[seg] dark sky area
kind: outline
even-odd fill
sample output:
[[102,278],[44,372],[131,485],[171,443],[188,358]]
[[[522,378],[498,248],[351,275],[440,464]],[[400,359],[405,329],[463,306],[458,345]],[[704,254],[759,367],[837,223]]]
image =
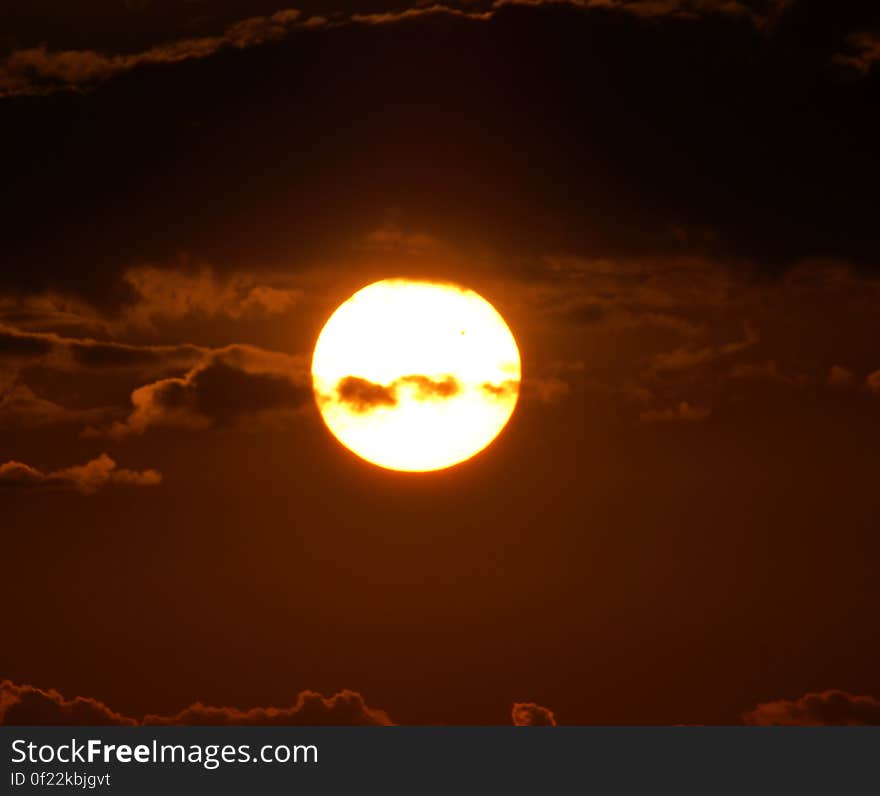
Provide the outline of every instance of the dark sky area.
[[[877,505],[880,440],[880,13],[869,4],[802,0],[531,0],[408,5],[403,2],[245,2],[241,0],[10,0],[0,11],[0,523],[3,554],[0,719],[12,723],[127,721],[205,722],[206,704],[212,721],[270,721],[253,707],[276,707],[288,722],[497,724],[522,716],[574,724],[880,723],[880,651]],[[328,434],[312,398],[308,362],[317,334],[334,308],[368,282],[393,275],[454,280],[482,293],[508,321],[523,355],[523,384],[516,415],[494,445],[460,467],[421,476],[382,470],[352,456]]]

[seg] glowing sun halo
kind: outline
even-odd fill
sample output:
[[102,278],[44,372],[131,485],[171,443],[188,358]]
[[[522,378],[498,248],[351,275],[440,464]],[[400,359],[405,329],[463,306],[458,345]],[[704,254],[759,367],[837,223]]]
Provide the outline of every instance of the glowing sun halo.
[[429,471],[449,467],[472,457],[495,439],[512,415],[518,396],[521,373],[519,350],[508,326],[492,305],[475,292],[455,285],[391,278],[366,286],[338,307],[321,330],[312,358],[312,377],[315,397],[326,425],[342,444],[365,460],[385,468],[407,471]]

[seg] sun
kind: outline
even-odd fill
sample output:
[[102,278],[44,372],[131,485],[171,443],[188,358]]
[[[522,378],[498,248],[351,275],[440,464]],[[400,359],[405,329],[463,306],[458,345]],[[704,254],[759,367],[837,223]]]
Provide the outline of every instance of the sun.
[[467,460],[489,445],[507,424],[517,403],[521,374],[520,354],[512,333],[497,310],[476,292],[457,285],[405,279],[388,279],[365,286],[339,306],[325,324],[315,345],[311,370],[315,397],[326,426],[345,447],[372,464],[393,470],[423,472],[446,468]]

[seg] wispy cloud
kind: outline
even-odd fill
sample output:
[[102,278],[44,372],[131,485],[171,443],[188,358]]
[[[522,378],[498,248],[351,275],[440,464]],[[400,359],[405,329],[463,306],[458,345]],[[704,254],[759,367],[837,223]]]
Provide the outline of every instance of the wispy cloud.
[[0,97],[47,94],[62,89],[74,90],[97,84],[117,75],[145,65],[171,64],[207,57],[225,48],[242,49],[282,38],[297,26],[302,15],[296,9],[285,9],[268,16],[251,17],[232,24],[219,35],[182,39],[154,46],[140,52],[128,54],[108,54],[90,50],[49,51],[45,45],[32,48],[14,50],[0,65]]
[[237,272],[221,276],[208,266],[191,268],[184,262],[181,267],[173,268],[150,266],[133,267],[123,273],[123,282],[133,295],[121,314],[120,324],[150,327],[158,320],[175,320],[192,317],[225,317],[236,320],[252,315],[271,316],[280,315],[290,310],[302,297],[302,290],[267,282],[256,275]]
[[880,61],[880,32],[859,32],[850,35],[847,40],[849,52],[836,54],[832,59],[835,64],[841,67],[852,70],[860,76],[867,76],[871,71],[874,65]]

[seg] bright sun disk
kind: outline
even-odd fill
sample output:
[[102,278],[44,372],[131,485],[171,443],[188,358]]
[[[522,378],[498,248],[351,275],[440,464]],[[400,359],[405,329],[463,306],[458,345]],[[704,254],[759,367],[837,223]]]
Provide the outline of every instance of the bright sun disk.
[[475,292],[456,285],[391,278],[366,286],[338,307],[323,327],[313,352],[312,375],[315,397],[326,425],[345,447],[375,465],[401,471],[432,471],[466,461],[491,443],[510,419],[518,398],[521,373],[520,354],[510,329],[492,305]]

